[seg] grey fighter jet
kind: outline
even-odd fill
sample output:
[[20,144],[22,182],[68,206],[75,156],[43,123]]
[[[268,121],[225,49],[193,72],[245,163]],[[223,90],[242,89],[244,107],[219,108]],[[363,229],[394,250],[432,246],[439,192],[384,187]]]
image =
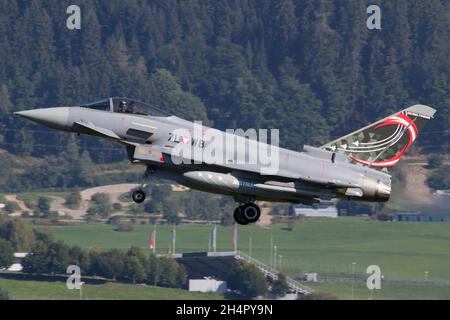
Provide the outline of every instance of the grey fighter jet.
[[[165,112],[142,102],[125,98],[110,98],[102,101],[78,106],[37,109],[17,112],[15,114],[51,128],[113,140],[125,145],[131,163],[144,165],[146,170],[140,187],[132,193],[133,200],[139,204],[145,200],[144,188],[151,174],[172,180],[197,190],[232,196],[238,205],[234,212],[236,223],[243,224],[254,223],[260,218],[260,209],[255,201],[259,200],[308,204],[312,205],[321,201],[339,198],[361,201],[383,202],[389,199],[391,191],[391,178],[387,169],[395,165],[417,137],[424,124],[434,116],[436,110],[424,105],[414,105],[347,135],[319,147],[305,146],[302,153],[278,147],[271,149],[271,158],[276,156],[278,167],[273,170],[264,170],[261,163],[246,161],[255,154],[246,146],[273,147],[262,142],[203,126],[196,135],[196,124]],[[216,139],[221,137],[228,141],[234,140],[234,148],[229,148],[220,145],[223,161],[212,161],[203,157],[212,144],[210,139],[206,138],[208,132],[213,132]],[[180,152],[180,146],[190,148],[194,153]]]

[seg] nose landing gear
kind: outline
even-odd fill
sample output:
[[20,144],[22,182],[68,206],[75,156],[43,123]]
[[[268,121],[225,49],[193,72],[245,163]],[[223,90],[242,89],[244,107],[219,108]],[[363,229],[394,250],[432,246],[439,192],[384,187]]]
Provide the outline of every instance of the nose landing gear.
[[133,201],[137,203],[141,203],[145,200],[146,196],[144,191],[140,190],[135,190],[134,192],[133,190],[132,197]]
[[234,211],[234,212],[233,216],[236,222],[241,225],[246,225],[250,223],[254,223],[259,220],[260,214],[260,210],[259,206],[254,203],[250,202],[249,203],[243,204],[237,207]]
[[139,186],[139,189],[133,191],[132,194],[132,198],[134,202],[139,204],[140,203],[144,202],[146,195],[144,191],[143,191],[146,185],[149,178],[150,172],[151,174],[151,170],[152,169],[148,168],[147,169],[143,176],[142,181]]

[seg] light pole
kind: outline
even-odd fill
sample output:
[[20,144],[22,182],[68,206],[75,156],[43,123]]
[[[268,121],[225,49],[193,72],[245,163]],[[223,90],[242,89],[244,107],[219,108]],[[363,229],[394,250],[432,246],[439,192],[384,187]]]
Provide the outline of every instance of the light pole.
[[80,300],[83,300],[82,290],[82,286],[86,283],[84,282],[80,282]]
[[271,235],[270,240],[270,257],[269,266],[272,267],[273,267],[273,235]]
[[353,277],[351,289],[351,299],[354,300],[354,290],[355,274],[356,262],[352,262],[352,269]]
[[173,223],[172,236],[172,252],[173,256],[175,254],[176,238],[176,225],[177,224]]
[[276,264],[277,260],[277,247],[275,244],[274,249],[274,259],[273,268],[276,269],[277,263]]

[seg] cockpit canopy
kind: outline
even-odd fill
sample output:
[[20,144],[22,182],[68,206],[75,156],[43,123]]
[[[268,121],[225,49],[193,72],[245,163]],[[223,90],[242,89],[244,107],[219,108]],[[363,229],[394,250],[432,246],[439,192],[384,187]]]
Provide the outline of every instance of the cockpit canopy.
[[86,108],[104,111],[140,115],[151,116],[164,117],[171,116],[166,112],[161,110],[153,106],[140,101],[124,98],[111,98],[83,105],[80,107]]

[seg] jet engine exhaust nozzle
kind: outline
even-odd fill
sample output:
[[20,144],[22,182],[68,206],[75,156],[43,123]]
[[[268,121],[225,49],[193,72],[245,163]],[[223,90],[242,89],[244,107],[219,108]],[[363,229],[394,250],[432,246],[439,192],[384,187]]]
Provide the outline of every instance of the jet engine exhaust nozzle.
[[377,202],[385,202],[389,200],[391,192],[391,188],[390,184],[388,184],[379,180],[369,178],[364,179],[363,194],[362,200],[366,201]]
[[377,188],[376,192],[377,198],[381,199],[384,201],[388,201],[390,197],[391,193],[391,186],[379,181],[377,184]]

